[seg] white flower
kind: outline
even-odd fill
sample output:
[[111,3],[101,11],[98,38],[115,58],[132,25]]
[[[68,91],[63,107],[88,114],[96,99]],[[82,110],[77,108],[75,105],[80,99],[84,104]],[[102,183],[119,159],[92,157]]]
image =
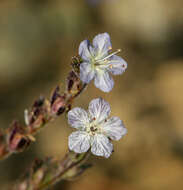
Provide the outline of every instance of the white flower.
[[111,42],[110,41],[110,37],[108,33],[104,33],[102,34],[98,34],[93,40],[93,45],[91,45],[89,41],[85,40],[80,43],[79,50],[79,54],[81,57],[83,62],[81,63],[80,68],[80,79],[85,83],[89,83],[93,78],[94,80],[95,86],[105,92],[107,92],[111,91],[114,85],[114,82],[111,76],[111,74],[116,75],[122,74],[126,69],[127,67],[127,63],[120,57],[116,55],[120,50],[117,50],[116,52],[109,54],[109,52],[112,48]]
[[88,112],[81,108],[74,108],[68,112],[68,121],[70,125],[74,128],[78,129],[78,131],[72,133],[69,137],[69,149],[77,153],[87,152],[91,146],[91,151],[94,155],[101,156],[108,158],[111,154],[113,150],[113,146],[110,140],[118,140],[126,134],[127,130],[124,126],[121,120],[117,117],[113,117],[109,118],[110,110],[110,105],[106,101],[101,98],[98,98],[91,101],[89,105]]

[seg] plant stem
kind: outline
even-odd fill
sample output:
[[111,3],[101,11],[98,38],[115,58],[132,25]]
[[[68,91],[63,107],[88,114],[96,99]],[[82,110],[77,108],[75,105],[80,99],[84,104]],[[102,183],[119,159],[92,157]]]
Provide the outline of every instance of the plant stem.
[[18,182],[13,190],[44,190],[49,188],[50,187],[63,180],[67,180],[72,179],[79,176],[87,169],[89,165],[86,165],[86,161],[88,160],[89,156],[89,152],[84,153],[80,154],[72,152],[70,152],[66,154],[66,156],[61,161],[59,160],[55,160],[54,158],[48,159],[43,160],[45,161],[36,161],[26,174],[23,179]]

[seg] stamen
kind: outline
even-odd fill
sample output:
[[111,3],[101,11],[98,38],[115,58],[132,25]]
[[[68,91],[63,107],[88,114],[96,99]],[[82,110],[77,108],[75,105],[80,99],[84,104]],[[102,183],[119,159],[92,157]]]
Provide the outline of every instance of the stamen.
[[104,61],[114,55],[122,51],[120,50],[122,49],[118,49],[118,50],[110,54],[102,59],[96,61],[96,63],[103,61]]
[[97,128],[93,126],[91,127],[90,128],[91,132],[93,132],[97,131]]
[[90,129],[93,133],[94,131],[94,127],[92,127],[94,126],[90,127]]

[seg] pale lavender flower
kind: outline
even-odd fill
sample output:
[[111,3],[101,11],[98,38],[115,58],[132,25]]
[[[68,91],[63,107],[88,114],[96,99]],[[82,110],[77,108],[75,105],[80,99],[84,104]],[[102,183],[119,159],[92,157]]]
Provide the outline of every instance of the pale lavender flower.
[[83,62],[81,63],[80,68],[80,79],[85,83],[89,83],[93,78],[94,80],[95,86],[105,92],[107,92],[111,91],[114,85],[114,82],[111,76],[111,74],[115,75],[119,75],[123,73],[126,69],[127,67],[127,63],[120,57],[116,55],[114,55],[121,51],[117,50],[116,52],[109,54],[109,53],[112,48],[110,37],[108,33],[101,33],[103,34],[98,34],[93,40],[93,45],[91,45],[89,41],[85,40],[80,43],[79,50],[79,54],[81,57]]
[[118,140],[127,133],[127,129],[124,126],[121,120],[117,117],[109,117],[110,111],[110,105],[106,101],[101,98],[98,98],[91,101],[89,105],[88,112],[83,109],[78,107],[74,108],[68,112],[68,121],[70,125],[74,128],[78,129],[78,131],[72,133],[69,137],[69,149],[77,153],[87,152],[91,146],[91,151],[94,155],[101,156],[108,158],[111,154],[113,150],[113,146],[110,140]]

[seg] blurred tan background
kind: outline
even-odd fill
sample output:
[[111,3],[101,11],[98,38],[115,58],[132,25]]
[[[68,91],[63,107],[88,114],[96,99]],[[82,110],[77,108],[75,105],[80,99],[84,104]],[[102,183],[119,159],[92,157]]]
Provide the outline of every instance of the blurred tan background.
[[[23,122],[23,115],[24,109],[29,107],[40,94],[48,96],[56,85],[65,82],[65,78],[70,69],[70,61],[72,56],[77,55],[79,43],[86,38],[91,40],[97,33],[108,32],[111,36],[113,50],[122,49],[121,55],[128,63],[128,70],[121,76],[115,77],[115,85],[112,93],[106,94],[95,88],[91,83],[86,91],[78,98],[74,105],[86,108],[91,99],[101,96],[111,103],[112,114],[120,117],[124,121],[129,133],[121,140],[114,143],[115,153],[108,159],[94,157],[90,160],[94,166],[78,179],[72,182],[64,182],[51,189],[62,190],[95,190],[179,190],[183,190],[183,68],[183,0],[68,0],[0,0],[0,127],[4,128],[8,127],[12,120],[16,118]],[[72,130],[67,123],[66,116],[62,116],[49,125],[37,136],[37,140],[28,151],[11,157],[0,163],[0,189],[5,190],[30,164],[34,158],[42,158],[53,155],[61,158],[67,150],[67,139]]]

